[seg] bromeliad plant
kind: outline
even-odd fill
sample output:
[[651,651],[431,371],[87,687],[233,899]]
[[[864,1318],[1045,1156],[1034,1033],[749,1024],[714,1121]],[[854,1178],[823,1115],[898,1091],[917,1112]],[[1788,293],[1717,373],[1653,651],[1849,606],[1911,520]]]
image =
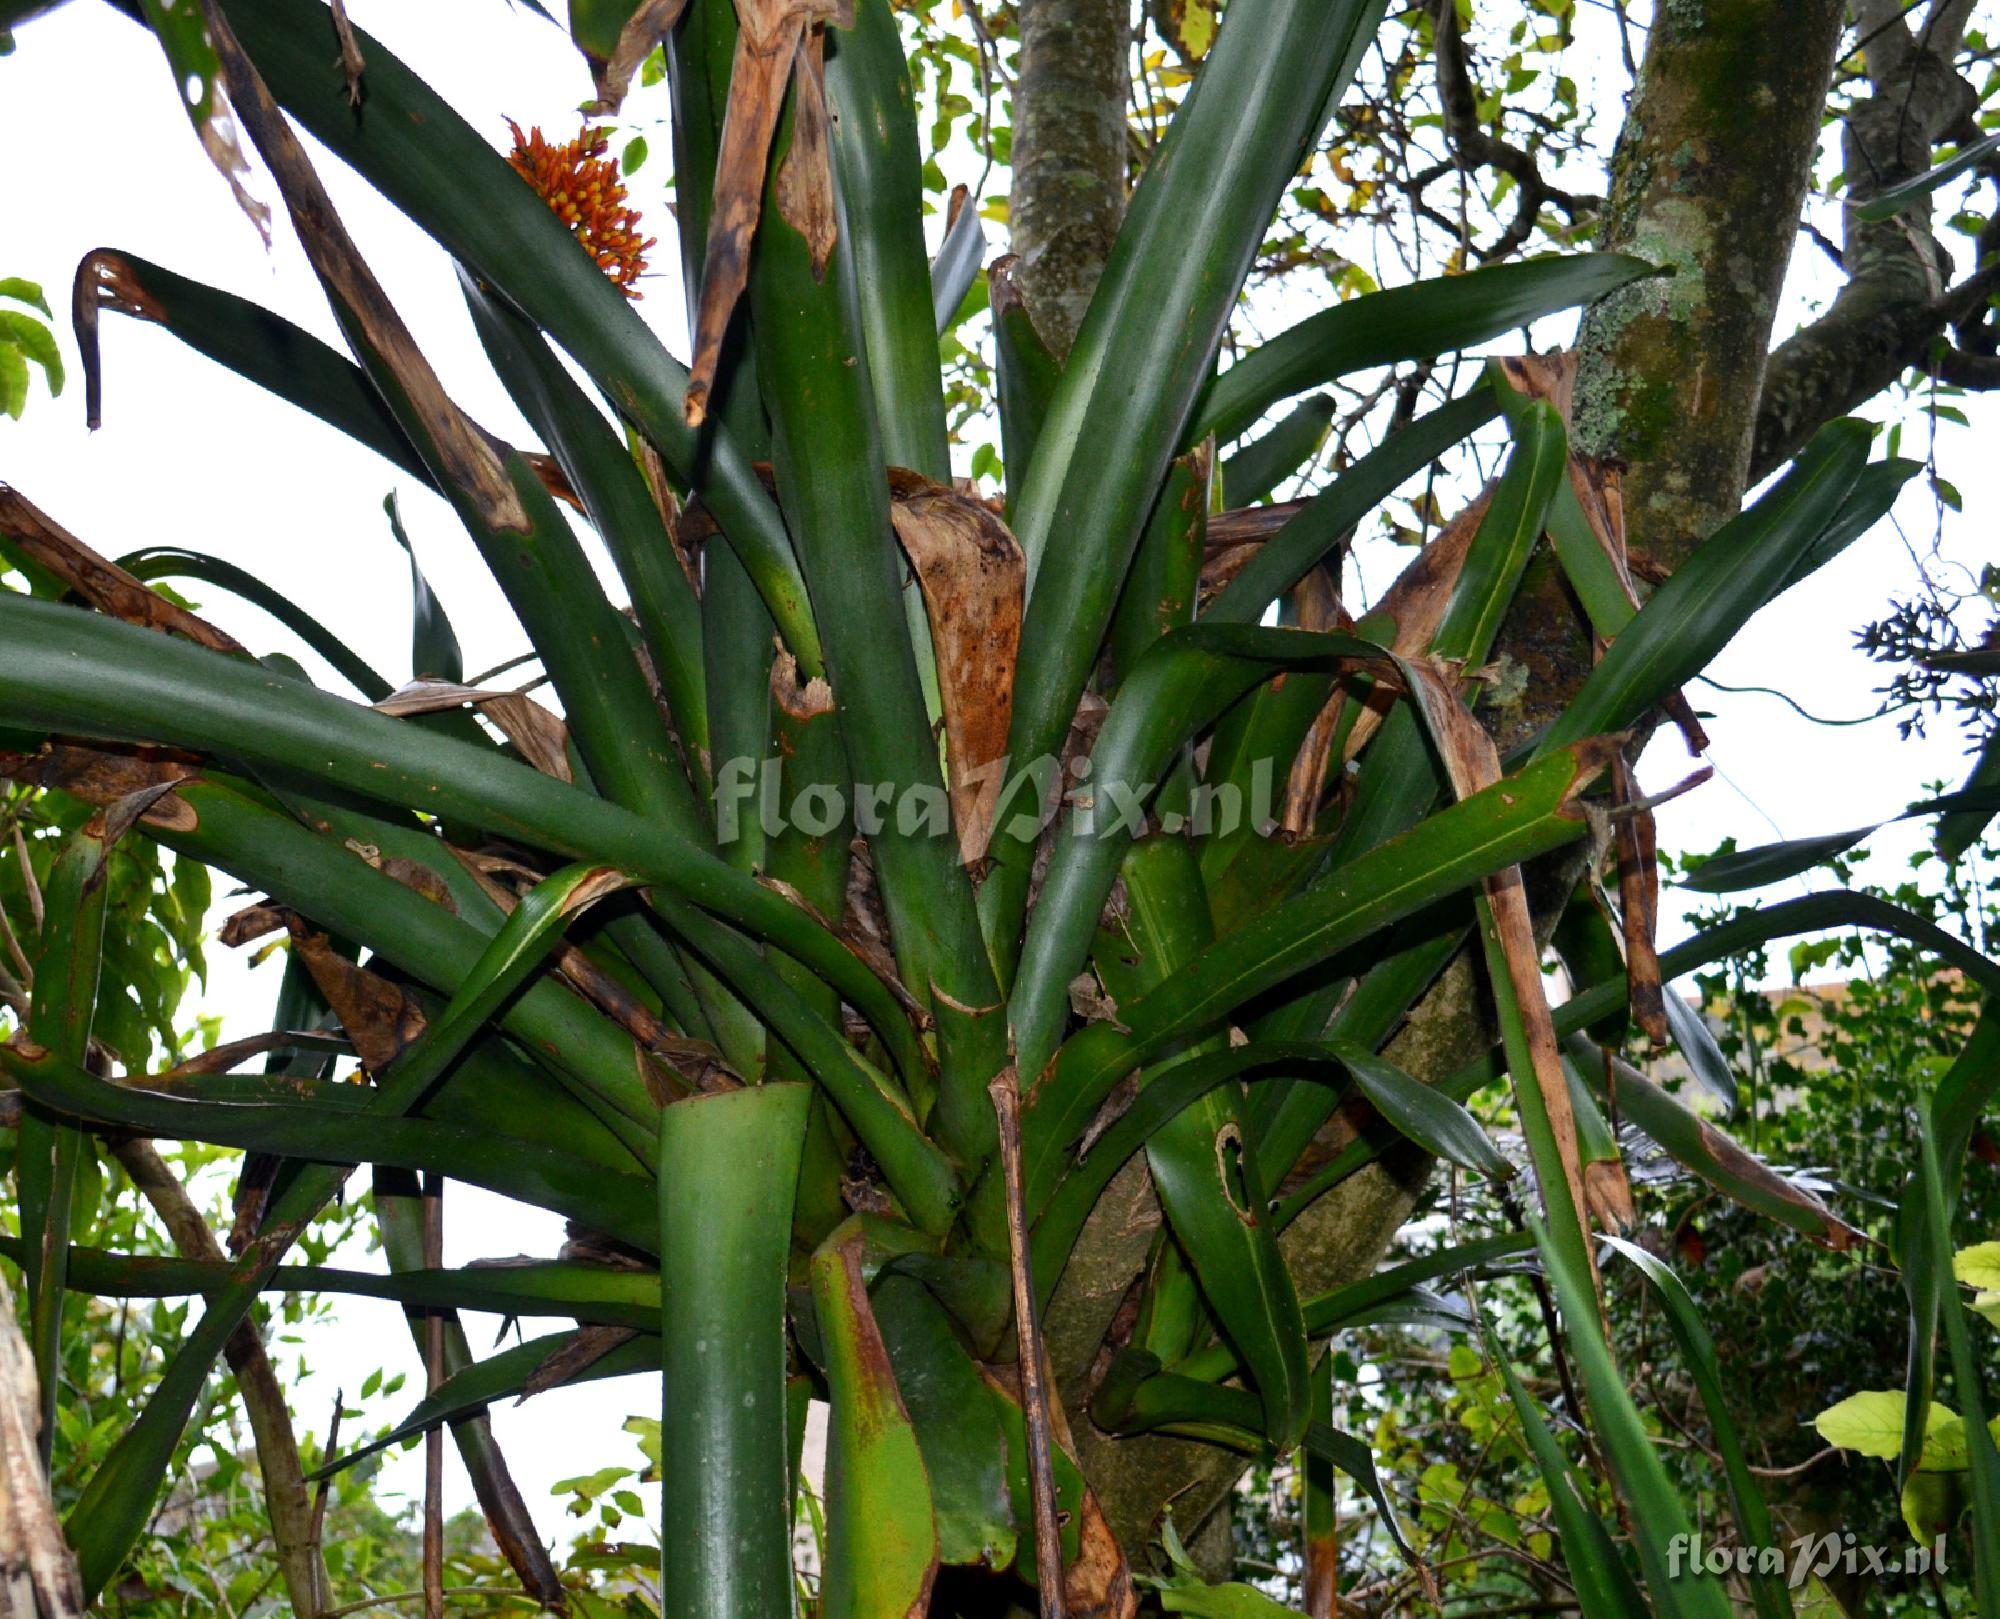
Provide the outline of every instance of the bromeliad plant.
[[[388,1278],[313,1272],[312,1286],[386,1292],[420,1311],[434,1386],[395,1438],[449,1425],[529,1591],[562,1601],[475,1414],[554,1380],[645,1373],[662,1380],[663,1610],[708,1619],[791,1610],[794,1478],[807,1398],[831,1403],[821,1614],[924,1613],[943,1571],[968,1610],[1036,1585],[1044,1613],[1131,1613],[1140,1545],[1102,1509],[1074,1438],[1086,1416],[1107,1437],[1173,1433],[1245,1454],[1303,1451],[1359,1480],[1394,1524],[1364,1443],[1331,1429],[1313,1390],[1324,1339],[1345,1322],[1424,1306],[1423,1281],[1540,1249],[1633,1532],[1646,1598],[1527,1404],[1585,1612],[1724,1613],[1714,1581],[1670,1579],[1664,1547],[1684,1523],[1597,1325],[1591,1214],[1615,1205],[1616,1145],[1592,1097],[1602,1061],[1566,1073],[1559,1038],[1660,1007],[1640,868],[1626,884],[1624,941],[1587,905],[1568,933],[1591,988],[1552,1013],[1521,867],[1539,859],[1590,900],[1605,846],[1643,847],[1618,749],[1761,605],[1870,527],[1912,468],[1868,459],[1868,428],[1840,421],[1640,608],[1624,564],[1614,472],[1568,452],[1561,364],[1519,362],[1397,433],[1302,504],[1229,509],[1231,482],[1263,493],[1285,472],[1244,435],[1276,405],[1352,370],[1465,348],[1650,272],[1610,255],[1532,262],[1381,293],[1319,314],[1217,373],[1220,339],[1268,222],[1383,10],[1379,0],[1236,0],[1128,217],[1074,349],[1059,363],[992,268],[1004,504],[951,482],[937,338],[972,278],[966,244],[928,265],[912,98],[888,0],[602,0],[572,19],[608,101],[665,39],[694,361],[674,360],[625,296],[641,241],[594,145],[524,137],[511,164],[388,51],[312,0],[204,0],[200,17],[134,2],[205,91],[194,112],[212,152],[225,99],[267,166],[348,338],[352,362],[262,309],[115,250],[79,267],[76,308],[95,409],[100,312],[144,318],[351,435],[449,500],[520,618],[562,711],[465,683],[447,618],[420,582],[414,681],[395,689],[302,608],[212,557],[155,548],[109,562],[8,489],[0,529],[32,591],[0,593],[0,714],[10,773],[99,804],[51,882],[31,1005],[0,1059],[25,1096],[20,1187],[36,1342],[53,1344],[66,1288],[199,1290],[207,1305],[149,1402],[67,1517],[86,1587],[101,1591],[135,1543],[211,1364],[263,1292],[295,1285],[286,1249],[359,1163],[373,1166]],[[151,838],[265,896],[231,932],[290,931],[278,1028],[232,1054],[290,1053],[272,1072],[108,1076],[91,1025],[105,853],[123,835]],[[1540,1199],[1531,1238],[1315,1295],[1296,1278],[1286,1228],[1385,1153],[1419,1150],[1496,1179],[1511,1171],[1462,1102],[1509,1073]],[[111,1130],[243,1147],[237,1250],[162,1281],[68,1244],[62,1222],[81,1141]],[[453,405],[341,224],[287,115],[388,196],[453,256],[485,351],[546,451],[502,444]],[[1481,719],[1512,596],[1546,538],[1605,648],[1560,719],[1501,758]],[[1359,623],[1326,590],[1345,539],[1394,489],[1501,414],[1514,440],[1504,473]],[[443,1270],[420,1176],[482,1185],[566,1216],[580,1232],[566,1258],[519,1268]],[[1075,1365],[1046,1354],[1037,1318],[1124,1222],[1091,1220],[1120,1171],[1142,1162],[1159,1210]],[[1383,1048],[1461,954],[1490,984],[1499,1050],[1420,1083]],[[1754,1175],[1676,1100],[1626,1084],[1626,1115],[1728,1191],[1831,1241],[1839,1222]],[[147,585],[173,575],[273,610],[354,689],[323,692]],[[460,1306],[576,1323],[475,1363],[448,1314]],[[596,530],[630,598],[622,612],[593,576],[563,504]],[[1773,934],[1853,920],[1839,907],[1759,919]],[[329,1083],[328,1047],[359,1055],[368,1085]],[[286,1570],[296,1608],[317,1611],[311,1559]]]

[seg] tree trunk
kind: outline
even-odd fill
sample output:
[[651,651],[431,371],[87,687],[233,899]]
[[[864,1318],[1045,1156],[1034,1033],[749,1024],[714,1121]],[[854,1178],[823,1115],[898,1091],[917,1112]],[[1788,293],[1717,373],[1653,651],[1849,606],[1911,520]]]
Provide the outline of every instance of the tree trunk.
[[1126,202],[1127,111],[1131,17],[1128,0],[1020,0],[1020,64],[1014,111],[1010,221],[1013,250],[1019,260],[1013,276],[1039,334],[1060,359],[1068,354],[1119,229]]
[[1752,441],[1773,325],[1821,126],[1846,0],[1665,0],[1657,7],[1636,92],[1613,159],[1613,183],[1602,245],[1671,268],[1671,275],[1633,284],[1602,301],[1582,323],[1574,425],[1580,450],[1626,463],[1624,499],[1629,544],[1647,559],[1670,571],[1737,509],[1750,474]]

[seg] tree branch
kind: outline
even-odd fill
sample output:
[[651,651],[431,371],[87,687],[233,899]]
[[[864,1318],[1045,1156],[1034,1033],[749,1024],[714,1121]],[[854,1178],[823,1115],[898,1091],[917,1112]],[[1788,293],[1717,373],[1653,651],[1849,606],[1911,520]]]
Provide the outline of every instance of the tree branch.
[[1868,41],[1863,63],[1872,94],[1852,108],[1843,125],[1843,164],[1849,187],[1843,212],[1843,263],[1849,278],[1824,315],[1788,339],[1770,357],[1759,403],[1751,475],[1760,478],[1797,452],[1821,424],[1867,401],[1913,367],[1936,364],[1939,375],[1969,388],[2000,387],[2000,371],[1978,354],[1937,348],[1952,327],[1960,328],[1960,342],[1978,345],[1996,283],[1989,267],[1948,291],[1949,258],[1933,231],[1931,202],[1923,197],[1887,219],[1867,220],[1860,210],[1869,199],[1929,169],[1935,146],[1956,131],[1977,105],[1977,94],[1953,67],[1970,8],[1963,0],[1936,0],[1920,31],[1912,32],[1897,0],[1857,0],[1855,19]]
[[[285,1396],[254,1321],[247,1317],[228,1338],[224,1351],[250,1419],[277,1556],[294,1612],[311,1619],[323,1613],[330,1592],[314,1526],[314,1515]],[[147,1139],[106,1138],[121,1166],[158,1215],[183,1258],[227,1266],[229,1259],[180,1181]]]

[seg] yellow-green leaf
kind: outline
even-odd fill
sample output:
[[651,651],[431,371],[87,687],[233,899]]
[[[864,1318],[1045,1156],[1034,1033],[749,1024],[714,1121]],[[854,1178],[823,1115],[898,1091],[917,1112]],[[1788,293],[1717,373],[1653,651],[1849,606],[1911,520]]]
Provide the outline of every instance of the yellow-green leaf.
[[1988,1241],[1959,1250],[1953,1257],[1953,1273],[1959,1281],[1983,1291],[2000,1290],[2000,1241]]

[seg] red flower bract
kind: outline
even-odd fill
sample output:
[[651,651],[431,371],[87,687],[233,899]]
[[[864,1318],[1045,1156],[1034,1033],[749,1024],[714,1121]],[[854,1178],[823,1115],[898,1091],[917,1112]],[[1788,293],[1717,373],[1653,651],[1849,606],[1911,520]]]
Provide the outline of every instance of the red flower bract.
[[551,145],[537,125],[524,137],[519,125],[508,119],[515,143],[508,160],[555,212],[607,276],[633,300],[642,297],[635,284],[646,267],[645,254],[657,239],[640,236],[639,214],[627,203],[627,192],[615,161],[607,156],[608,134],[586,124],[574,140]]

